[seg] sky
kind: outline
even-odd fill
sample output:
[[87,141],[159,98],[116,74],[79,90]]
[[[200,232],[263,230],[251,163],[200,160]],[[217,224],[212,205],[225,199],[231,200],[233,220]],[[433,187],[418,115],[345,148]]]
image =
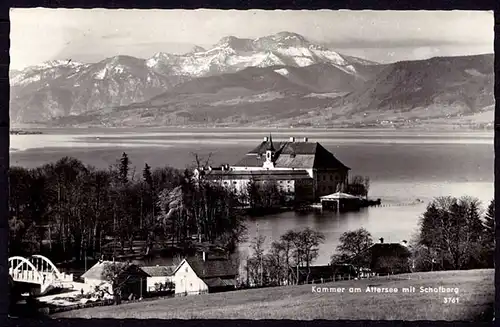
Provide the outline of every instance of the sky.
[[338,52],[384,63],[406,60],[426,59],[435,56],[448,56],[493,53],[494,25],[492,11],[350,11],[346,10],[292,11],[277,10],[273,11],[255,10],[243,11],[229,10],[118,10],[96,9],[58,9],[31,8],[27,9],[10,9],[11,29],[11,69],[18,69],[56,59],[70,59],[83,62],[95,62],[117,55],[129,55],[147,59],[158,52],[183,53],[190,51],[195,45],[209,47],[228,35],[244,38],[256,38],[284,31],[294,32],[302,35],[311,41],[327,45]]

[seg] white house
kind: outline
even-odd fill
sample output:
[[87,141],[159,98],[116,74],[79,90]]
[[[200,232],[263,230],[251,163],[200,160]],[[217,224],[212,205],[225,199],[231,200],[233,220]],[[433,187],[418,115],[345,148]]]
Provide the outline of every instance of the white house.
[[167,283],[174,282],[174,271],[177,266],[162,266],[156,265],[158,266],[145,266],[140,268],[150,276],[147,279],[147,292],[154,292],[159,290],[158,288],[160,287],[164,289]]
[[178,265],[174,272],[175,296],[199,294],[230,290],[234,289],[236,285],[236,279],[238,268],[232,260],[222,259],[208,260],[204,253],[203,259],[195,258],[186,258]]
[[106,279],[105,272],[106,267],[110,265],[123,265],[124,269],[120,273],[116,281],[122,285],[123,285],[123,293],[126,294],[133,293],[139,297],[142,297],[143,291],[146,291],[146,280],[149,275],[141,269],[135,265],[126,264],[122,262],[103,261],[99,261],[82,275],[81,277],[84,281],[86,287],[88,291],[93,291],[97,285],[101,289],[107,289],[108,293],[113,293],[112,284]]

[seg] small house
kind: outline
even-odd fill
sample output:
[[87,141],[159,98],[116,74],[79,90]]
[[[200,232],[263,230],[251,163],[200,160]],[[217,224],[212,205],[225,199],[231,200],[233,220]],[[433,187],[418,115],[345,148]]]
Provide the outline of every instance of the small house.
[[381,275],[405,273],[411,272],[411,253],[407,246],[407,242],[403,241],[400,243],[384,243],[384,239],[380,237],[380,243],[374,244],[362,253],[351,260],[351,262],[360,268],[369,269],[373,272]]
[[177,267],[174,272],[175,292],[176,296],[209,293],[226,291],[235,289],[236,285],[236,280],[238,273],[238,266],[234,260],[222,258],[212,259],[207,259],[205,252],[202,259],[196,257],[184,259]]
[[116,278],[116,282],[121,286],[122,292],[122,297],[127,297],[131,294],[134,294],[138,298],[143,296],[147,289],[147,278],[150,276],[136,265],[121,262],[103,261],[99,261],[81,276],[88,288],[94,289],[97,287],[102,290],[106,290],[111,294],[113,294],[112,282],[106,277],[106,271],[109,266],[115,265],[123,267],[123,269],[116,269],[118,275]]
[[174,273],[176,266],[162,266],[156,265],[158,266],[144,266],[140,268],[151,277],[147,277],[147,291],[152,292],[165,291],[170,289],[173,282],[174,277]]

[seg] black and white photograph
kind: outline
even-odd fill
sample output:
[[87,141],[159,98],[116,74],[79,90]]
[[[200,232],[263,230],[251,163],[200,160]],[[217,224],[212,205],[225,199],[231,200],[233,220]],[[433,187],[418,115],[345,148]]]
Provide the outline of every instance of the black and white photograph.
[[55,9],[41,8],[10,8],[10,133],[8,181],[8,263],[10,316],[71,320],[76,318],[149,319],[430,320],[490,322],[494,319],[495,202],[494,197],[494,11],[252,10],[182,9]]

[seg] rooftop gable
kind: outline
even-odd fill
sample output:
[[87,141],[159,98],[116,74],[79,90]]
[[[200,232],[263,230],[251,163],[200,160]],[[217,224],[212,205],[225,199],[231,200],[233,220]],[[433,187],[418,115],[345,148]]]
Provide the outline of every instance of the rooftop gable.
[[[127,263],[121,262],[104,261],[100,261],[93,266],[80,277],[85,278],[99,280],[105,280],[104,272],[106,267],[113,264],[122,265],[127,265]],[[145,277],[151,277],[150,275],[137,266],[132,264],[133,265],[128,265],[126,269],[121,273],[127,273],[144,276]]]
[[[331,168],[350,169],[341,162],[329,151],[317,142],[297,142],[273,142],[277,148],[274,158],[276,167],[289,168]],[[267,141],[263,141],[255,148],[250,151],[240,160],[233,166],[242,167],[261,167],[265,161],[265,153],[271,142]]]
[[233,277],[238,274],[238,268],[237,264],[233,260],[221,259],[208,259],[204,261],[198,258],[194,257],[185,259],[178,265],[174,272],[174,275],[180,268],[180,267],[186,264],[189,265],[199,278]]

